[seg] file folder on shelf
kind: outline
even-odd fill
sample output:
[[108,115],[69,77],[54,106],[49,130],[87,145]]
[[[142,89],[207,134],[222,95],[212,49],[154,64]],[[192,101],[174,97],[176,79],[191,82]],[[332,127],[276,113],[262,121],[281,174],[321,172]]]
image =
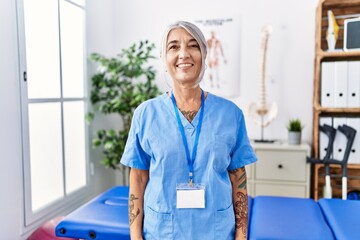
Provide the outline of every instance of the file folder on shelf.
[[321,65],[321,106],[324,107],[334,107],[334,99],[335,69],[335,62],[322,62]]
[[348,103],[347,107],[352,108],[360,108],[360,61],[349,61],[348,64],[348,88],[347,103]]
[[350,152],[348,163],[351,164],[360,164],[360,118],[347,118],[347,125],[353,128],[357,131],[352,148]]
[[348,62],[346,61],[338,61],[336,62],[335,63],[335,75],[334,82],[335,80],[334,87],[335,85],[334,90],[335,90],[334,95],[334,107],[339,108],[343,108],[347,107],[348,83]]

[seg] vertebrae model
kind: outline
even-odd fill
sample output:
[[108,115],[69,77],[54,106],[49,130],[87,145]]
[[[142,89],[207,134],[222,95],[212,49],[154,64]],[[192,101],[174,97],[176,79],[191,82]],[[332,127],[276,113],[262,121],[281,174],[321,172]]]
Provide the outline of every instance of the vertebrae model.
[[273,29],[269,26],[265,26],[262,30],[262,37],[260,53],[260,79],[259,84],[258,101],[250,104],[249,109],[249,114],[256,124],[259,124],[262,128],[269,125],[272,120],[274,120],[277,115],[277,103],[273,102],[268,103],[266,99],[266,88],[265,84],[266,68],[266,60],[267,48],[269,36]]

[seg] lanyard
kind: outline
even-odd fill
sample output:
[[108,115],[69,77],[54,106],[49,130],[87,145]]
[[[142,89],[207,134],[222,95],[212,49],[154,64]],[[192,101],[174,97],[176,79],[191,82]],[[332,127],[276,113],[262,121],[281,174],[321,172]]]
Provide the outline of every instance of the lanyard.
[[193,150],[192,152],[192,156],[190,159],[190,154],[188,145],[183,125],[180,118],[179,111],[176,105],[176,101],[173,92],[171,97],[173,104],[178,124],[182,138],[186,154],[189,170],[189,185],[192,185],[193,179],[193,165],[196,157],[199,138],[200,133],[203,119],[204,105],[204,93],[202,89],[201,100],[201,105],[199,121],[197,128],[196,133]]

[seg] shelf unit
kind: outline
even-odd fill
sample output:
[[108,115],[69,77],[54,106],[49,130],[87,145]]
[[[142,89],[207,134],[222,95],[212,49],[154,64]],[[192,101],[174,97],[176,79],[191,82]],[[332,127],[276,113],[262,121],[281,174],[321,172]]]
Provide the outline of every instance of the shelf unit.
[[[321,106],[321,63],[327,61],[343,61],[360,60],[360,51],[345,52],[340,50],[343,48],[343,40],[344,20],[348,18],[360,17],[360,0],[320,0],[317,7],[316,20],[315,66],[314,77],[313,119],[313,148],[315,157],[319,159],[319,125],[320,117],[360,117],[360,108],[327,108]],[[328,25],[327,11],[331,9],[335,16],[336,21],[339,26],[339,37],[336,43],[336,50],[331,52],[327,50],[326,32]],[[324,184],[324,167],[316,164],[313,169],[313,197],[316,200],[322,197],[322,193],[321,189]],[[358,178],[360,175],[360,165],[356,164],[349,164],[348,167],[349,171],[348,190],[355,189],[360,190],[360,181]],[[331,166],[331,172],[334,197],[341,198],[341,185],[338,190],[339,172],[340,168],[337,166]]]

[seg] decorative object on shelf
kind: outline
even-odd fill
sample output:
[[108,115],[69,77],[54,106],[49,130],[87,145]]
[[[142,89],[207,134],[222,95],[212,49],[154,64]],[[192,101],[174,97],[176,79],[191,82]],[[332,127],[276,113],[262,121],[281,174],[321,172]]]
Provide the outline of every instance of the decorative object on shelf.
[[301,132],[304,127],[299,119],[290,119],[287,126],[288,132],[288,143],[293,145],[302,143],[301,142]]
[[276,117],[278,112],[277,104],[274,102],[267,102],[266,97],[266,88],[265,84],[266,68],[266,60],[267,48],[269,37],[272,31],[272,26],[264,26],[262,30],[262,36],[260,56],[260,76],[258,97],[258,101],[250,104],[248,111],[251,118],[256,124],[260,125],[261,129],[261,140],[255,140],[255,142],[271,143],[275,141],[272,140],[264,140],[264,127],[268,126]]
[[[119,165],[126,143],[134,110],[142,102],[158,95],[160,91],[154,82],[155,76],[155,71],[153,67],[148,64],[149,60],[154,58],[151,53],[155,46],[147,41],[140,41],[140,44],[134,44],[128,48],[122,49],[120,54],[115,57],[108,58],[96,53],[91,54],[90,59],[99,65],[97,72],[92,76],[91,80],[92,86],[90,99],[95,111],[101,114],[116,114],[120,116],[123,124],[122,130],[118,131],[112,129],[108,130],[102,129],[98,130],[92,141],[94,147],[103,147],[104,158],[100,162],[108,168],[117,169],[121,171],[124,183],[126,182],[125,175],[125,167]],[[91,112],[86,115],[87,122],[93,121],[94,113]]]
[[328,50],[332,51],[335,50],[336,42],[338,38],[339,27],[337,23],[334,15],[332,11],[330,10],[329,9],[327,13],[328,17],[328,24],[327,35],[326,37],[328,46]]
[[344,45],[343,47],[344,51],[360,51],[360,17],[358,18],[346,19],[344,22]]

